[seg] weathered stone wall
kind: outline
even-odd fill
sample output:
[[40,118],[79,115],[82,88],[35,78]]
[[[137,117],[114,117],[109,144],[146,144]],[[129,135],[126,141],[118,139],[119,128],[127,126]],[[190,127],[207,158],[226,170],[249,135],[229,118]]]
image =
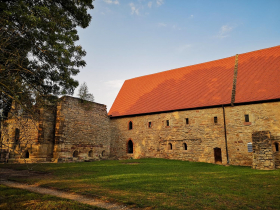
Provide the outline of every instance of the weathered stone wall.
[[[280,135],[280,102],[271,102],[267,103],[261,103],[257,104],[243,105],[231,107],[225,107],[226,122],[229,156],[230,164],[235,165],[246,165],[251,166],[253,158],[252,152],[248,152],[248,143],[252,143],[252,134],[256,131],[269,131],[274,139],[275,137],[275,141],[279,141]],[[249,115],[249,122],[245,122],[245,115]],[[279,155],[278,158],[276,156],[276,162],[279,161]]]
[[267,170],[271,170],[275,169],[275,159],[273,153],[272,143],[270,138],[270,132],[268,131],[258,131],[260,132],[255,132],[252,134],[253,148],[253,161],[252,168],[256,169]]
[[[9,159],[8,162],[35,162],[50,161],[52,156],[53,146],[54,132],[55,106],[49,106],[44,109],[40,109],[38,113],[34,113],[33,117],[29,115],[24,113],[20,108],[13,103],[12,109],[9,114],[8,119],[2,123],[1,128],[2,147],[1,148],[2,152],[6,155],[2,155],[2,159]],[[16,134],[16,130],[18,130],[18,134]]]
[[55,161],[77,161],[104,158],[108,157],[110,149],[110,135],[109,118],[107,115],[106,106],[104,105],[91,102],[83,102],[81,99],[65,96],[59,100],[57,107],[57,111],[55,131],[55,136],[54,157]]
[[[215,163],[214,152],[214,148],[220,148],[222,155],[222,165],[227,163],[225,143],[224,125],[223,118],[223,107],[215,108],[181,111],[165,113],[119,118],[111,118],[111,125],[112,129],[111,134],[111,157],[126,158],[156,157]],[[252,143],[252,133],[255,131],[261,131],[266,130],[270,131],[274,142],[279,142],[280,136],[280,102],[270,102],[257,104],[243,105],[231,107],[225,107],[225,117],[226,123],[229,164],[252,166],[252,152],[248,152],[248,143]],[[133,154],[127,154],[127,142],[131,139],[134,145]],[[275,162],[276,167],[279,167],[280,157],[280,153],[274,150]],[[128,126],[129,121],[133,121],[133,129],[129,131]],[[168,150],[168,143],[172,143],[173,149]],[[216,115],[219,123],[215,124],[213,119]],[[245,122],[245,115],[249,115],[249,122]],[[170,127],[166,126],[166,120],[170,120]],[[187,143],[187,150],[184,150],[183,143]],[[189,125],[186,124],[185,118],[189,118]],[[150,121],[152,124],[152,128],[147,127]]]
[[[153,157],[185,160],[215,163],[214,152],[214,148],[221,148],[222,164],[226,164],[227,162],[225,145],[224,130],[223,112],[222,108],[212,108],[210,109],[206,109],[182,111],[139,116],[120,118],[111,118],[111,156],[118,158],[126,158],[131,157],[135,158],[148,157]],[[134,150],[132,155],[127,153],[127,144],[129,140],[133,141]],[[128,124],[131,120],[133,123],[133,129],[129,130]],[[214,124],[214,117],[217,117],[218,122]],[[169,120],[170,126],[166,126],[166,120]],[[183,143],[187,143],[187,150],[185,150]],[[186,124],[186,118],[189,118],[189,124]],[[172,151],[168,145],[170,142],[172,145]],[[151,128],[148,127],[150,121],[151,123]]]

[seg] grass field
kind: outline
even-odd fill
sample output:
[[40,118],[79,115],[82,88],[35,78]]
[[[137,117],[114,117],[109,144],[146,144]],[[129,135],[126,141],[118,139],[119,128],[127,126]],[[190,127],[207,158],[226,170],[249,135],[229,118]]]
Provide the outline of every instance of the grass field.
[[69,210],[69,209],[74,210],[103,210],[105,209],[89,206],[90,205],[81,204],[77,202],[58,198],[53,196],[45,195],[41,195],[24,190],[11,188],[1,185],[0,186],[0,210],[16,210],[14,209],[22,210],[24,209],[29,210],[44,210],[48,209],[48,210],[52,209]]
[[[141,159],[137,160],[85,162],[81,163],[41,164],[34,167],[34,170],[46,172],[51,174],[40,179],[35,177],[23,178],[17,178],[16,181],[26,182],[32,184],[37,184],[44,187],[50,187],[98,197],[105,200],[114,201],[137,207],[151,207],[151,209],[162,209],[166,210],[171,209],[280,209],[280,170],[268,171],[264,171],[254,170],[249,167],[229,166],[225,166],[203,163],[198,163],[174,160],[154,159]],[[26,165],[0,165],[0,167],[5,167],[21,169],[26,169]]]

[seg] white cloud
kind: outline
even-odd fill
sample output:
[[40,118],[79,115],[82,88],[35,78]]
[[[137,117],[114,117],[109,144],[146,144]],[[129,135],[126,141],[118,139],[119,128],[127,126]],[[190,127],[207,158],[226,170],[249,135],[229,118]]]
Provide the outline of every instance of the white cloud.
[[181,53],[182,52],[190,48],[192,46],[189,44],[184,44],[186,45],[179,46],[176,50]]
[[117,4],[115,5],[119,4],[119,1],[117,0],[113,1],[115,0],[103,0],[105,3],[110,4]]
[[194,18],[194,15],[190,15],[190,18]]
[[148,7],[151,8],[152,6],[152,1],[148,2]]
[[124,80],[113,80],[105,82],[105,85],[108,86],[112,88],[116,88],[120,89],[122,86],[124,82]]
[[156,4],[159,6],[161,6],[164,2],[164,0],[156,0]]
[[131,9],[131,14],[134,14],[139,15],[140,13],[139,12],[139,8],[135,8],[137,7],[133,4],[135,3],[130,3],[129,5]]
[[168,25],[164,23],[158,23],[158,26],[161,27],[166,27]]
[[233,27],[227,26],[229,25],[225,25],[221,27],[220,32],[222,34],[228,33],[228,32],[232,31]]
[[224,25],[220,28],[219,33],[216,37],[220,38],[224,38],[229,36],[229,34],[233,29],[233,27],[228,25]]

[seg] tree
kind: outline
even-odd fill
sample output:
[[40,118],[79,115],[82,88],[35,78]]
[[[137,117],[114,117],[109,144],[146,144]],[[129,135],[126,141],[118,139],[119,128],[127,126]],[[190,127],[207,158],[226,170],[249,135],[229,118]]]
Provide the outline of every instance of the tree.
[[93,102],[94,101],[94,97],[93,94],[89,93],[88,90],[87,84],[85,82],[80,86],[79,90],[79,94],[78,94],[80,98],[80,99]]
[[76,28],[79,27],[85,28],[90,24],[91,16],[87,13],[88,9],[93,9],[92,0],[10,0],[8,1],[0,0],[0,109],[4,109],[4,116],[10,109],[12,100],[15,100],[24,109],[28,111],[37,100],[42,96],[68,94],[73,94],[74,90],[78,85],[78,82],[71,77],[79,73],[79,67],[84,67],[86,64],[82,58],[87,54],[81,46],[74,44],[79,39]]

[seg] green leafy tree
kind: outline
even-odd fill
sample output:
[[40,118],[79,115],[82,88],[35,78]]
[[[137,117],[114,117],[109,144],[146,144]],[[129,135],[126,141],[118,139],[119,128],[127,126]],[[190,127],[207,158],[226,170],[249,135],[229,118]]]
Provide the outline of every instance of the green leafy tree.
[[87,53],[81,47],[75,43],[79,38],[77,31],[77,27],[85,28],[90,24],[91,17],[88,13],[88,9],[93,9],[92,0],[10,0],[8,1],[0,0],[0,109],[3,109],[6,114],[9,110],[11,105],[11,101],[14,100],[27,110],[38,100],[38,96],[42,96],[68,94],[73,94],[74,90],[78,85],[78,82],[71,77],[79,73],[79,68],[84,67],[86,64],[83,58]]

